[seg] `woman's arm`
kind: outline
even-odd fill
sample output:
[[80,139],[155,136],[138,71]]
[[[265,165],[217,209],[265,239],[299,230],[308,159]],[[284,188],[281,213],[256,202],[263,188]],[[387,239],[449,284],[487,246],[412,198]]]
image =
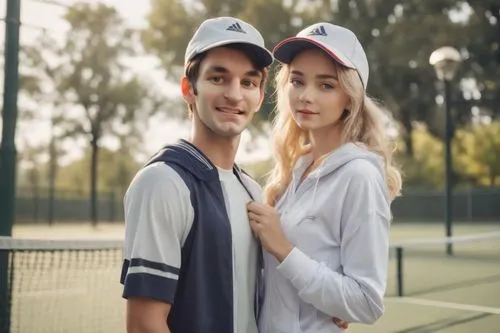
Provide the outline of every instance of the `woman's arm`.
[[299,296],[306,302],[311,304],[319,310],[332,316],[336,316],[348,322],[374,323],[384,312],[383,297],[385,292],[388,256],[388,219],[374,212],[367,214],[356,214],[355,218],[362,221],[356,229],[348,239],[343,239],[341,247],[341,260],[343,271],[342,275],[332,270],[324,264],[311,259],[297,248],[294,248],[277,269],[289,280],[298,291]]

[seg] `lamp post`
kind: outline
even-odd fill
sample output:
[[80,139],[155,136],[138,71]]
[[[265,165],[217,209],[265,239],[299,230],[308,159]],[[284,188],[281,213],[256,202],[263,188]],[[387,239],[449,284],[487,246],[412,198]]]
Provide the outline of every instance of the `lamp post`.
[[[451,142],[453,134],[451,111],[451,82],[461,61],[460,53],[453,47],[446,46],[437,49],[430,54],[429,62],[435,69],[438,79],[444,83],[444,98],[446,114],[445,117],[445,218],[446,236],[451,238],[452,234],[452,163]],[[451,242],[447,242],[447,255],[453,255],[453,248]]]

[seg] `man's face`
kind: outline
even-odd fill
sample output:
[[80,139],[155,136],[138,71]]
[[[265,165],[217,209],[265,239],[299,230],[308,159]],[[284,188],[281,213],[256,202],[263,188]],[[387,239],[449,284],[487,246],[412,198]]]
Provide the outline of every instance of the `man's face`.
[[200,64],[199,73],[196,84],[197,95],[193,95],[193,88],[185,98],[187,102],[193,105],[193,115],[195,123],[198,129],[210,132],[214,135],[227,138],[239,136],[242,131],[246,128],[261,105],[263,98],[263,90],[261,89],[262,73],[254,67],[251,61],[242,51],[224,47],[219,47],[209,51]]

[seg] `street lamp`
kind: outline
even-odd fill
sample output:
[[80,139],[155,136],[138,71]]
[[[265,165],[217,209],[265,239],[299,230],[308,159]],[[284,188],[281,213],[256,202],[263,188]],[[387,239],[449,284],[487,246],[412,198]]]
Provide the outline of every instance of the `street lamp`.
[[[445,94],[444,98],[446,111],[445,128],[445,215],[446,237],[452,237],[452,165],[451,142],[453,135],[451,112],[451,82],[461,61],[461,54],[453,47],[446,46],[437,49],[430,54],[429,62],[435,69],[438,79],[444,82]],[[453,250],[451,241],[447,241],[447,254],[452,256]]]

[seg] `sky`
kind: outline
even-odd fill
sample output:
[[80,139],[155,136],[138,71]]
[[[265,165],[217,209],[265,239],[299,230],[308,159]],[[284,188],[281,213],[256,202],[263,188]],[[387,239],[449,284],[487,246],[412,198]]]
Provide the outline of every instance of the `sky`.
[[[21,0],[21,16],[20,45],[28,45],[38,38],[44,32],[57,39],[61,39],[68,27],[62,18],[65,11],[64,6],[70,5],[78,1],[72,0]],[[180,138],[185,138],[189,136],[189,126],[172,119],[168,119],[165,115],[159,115],[150,119],[148,132],[145,138],[145,145],[146,155],[150,155],[166,143],[173,142]],[[48,141],[50,125],[49,120],[50,110],[39,107],[39,115],[42,120],[29,124],[18,121],[16,137],[16,142],[18,149],[22,149],[27,143],[33,145],[42,142]],[[89,3],[104,3],[114,6],[124,18],[129,26],[139,28],[147,26],[146,16],[150,10],[150,0],[83,0]],[[180,88],[175,84],[166,82],[163,71],[158,69],[159,62],[154,56],[137,58],[131,64],[133,70],[138,74],[152,81],[156,89],[163,91],[175,91]],[[253,139],[247,131],[242,134],[241,148],[237,156],[237,162],[244,163],[267,158],[270,153],[265,139],[258,139],[257,149],[250,151],[244,148],[247,142]],[[83,149],[86,145],[85,141],[81,140],[76,142],[66,142],[64,146],[74,152],[61,161],[64,165],[74,159],[81,157]],[[4,22],[0,22],[0,42],[3,46],[5,36],[5,27]],[[110,148],[115,148],[118,143],[109,139],[104,139],[103,145]],[[4,19],[6,10],[6,1],[0,1],[0,17]],[[20,96],[18,104],[21,105],[27,102]],[[3,67],[0,73],[3,87]],[[139,160],[146,156],[138,156]],[[176,98],[181,98],[177,94]]]

